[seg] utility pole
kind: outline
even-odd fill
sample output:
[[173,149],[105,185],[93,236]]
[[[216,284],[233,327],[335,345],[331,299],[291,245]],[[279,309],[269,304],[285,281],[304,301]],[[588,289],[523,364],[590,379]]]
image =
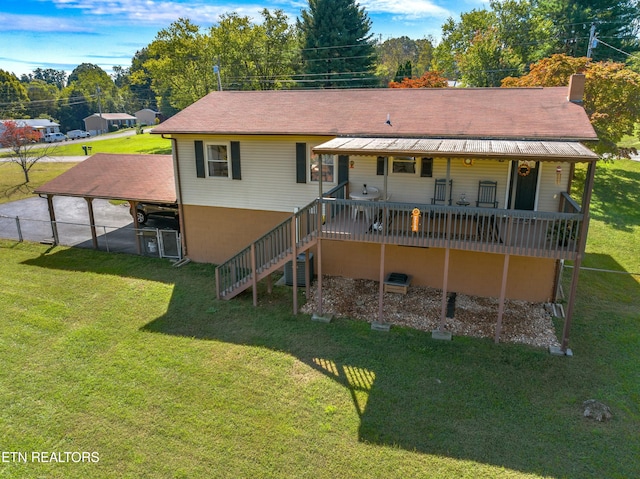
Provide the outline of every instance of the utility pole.
[[595,35],[596,29],[595,23],[591,25],[589,40],[588,44],[587,55],[586,55],[588,59],[591,59],[592,51],[592,49],[596,47],[598,42],[598,41]]
[[218,89],[218,91],[222,91],[221,81],[220,74],[220,70],[218,65],[217,64],[213,66],[213,70],[217,77]]
[[102,127],[102,121],[103,117],[102,117],[101,98],[101,90],[99,86],[97,86],[97,96],[99,113],[100,121],[100,127]]

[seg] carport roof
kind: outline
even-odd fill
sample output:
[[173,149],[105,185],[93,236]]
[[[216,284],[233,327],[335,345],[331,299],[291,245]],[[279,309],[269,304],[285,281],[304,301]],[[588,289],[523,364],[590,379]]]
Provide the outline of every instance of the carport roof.
[[89,158],[35,190],[37,194],[128,200],[161,203],[177,203],[174,175],[173,160],[171,155],[116,154],[98,153]]

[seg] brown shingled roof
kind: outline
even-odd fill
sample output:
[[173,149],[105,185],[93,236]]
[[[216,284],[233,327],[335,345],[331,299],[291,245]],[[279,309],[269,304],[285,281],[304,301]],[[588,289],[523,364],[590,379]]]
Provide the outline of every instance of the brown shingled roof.
[[[563,87],[552,88],[412,89],[297,90],[212,92],[154,129],[154,133],[304,135],[457,138],[596,140],[596,135],[583,108],[567,100],[568,89]],[[388,114],[392,127],[386,124]]]
[[97,153],[64,173],[36,189],[34,193],[93,198],[101,198],[131,200],[147,202],[168,203],[176,203],[176,196],[172,155],[113,154]]

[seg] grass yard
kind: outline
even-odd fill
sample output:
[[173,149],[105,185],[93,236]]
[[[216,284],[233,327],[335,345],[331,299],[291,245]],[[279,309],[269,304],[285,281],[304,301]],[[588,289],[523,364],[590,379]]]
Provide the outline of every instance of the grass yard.
[[[144,154],[171,154],[171,141],[168,139],[164,139],[159,135],[146,133],[142,134],[135,134],[130,136],[109,138],[109,134],[105,135],[103,139],[83,143],[87,146],[92,146],[91,154],[101,153]],[[70,144],[62,143],[56,149],[55,156],[78,156],[85,155],[81,144]]]
[[0,203],[10,202],[32,197],[36,188],[49,181],[76,165],[76,163],[40,162],[33,166],[29,173],[30,179],[29,183],[24,183],[24,174],[19,165],[9,162],[0,162]]
[[[166,261],[76,249],[0,241],[3,273],[0,277],[0,364],[0,425],[3,451],[24,452],[27,460],[0,461],[0,476],[11,478],[201,477],[246,478],[632,478],[640,472],[640,355],[639,276],[583,270],[572,334],[573,358],[551,357],[546,350],[461,337],[445,343],[432,340],[429,334],[395,327],[388,333],[373,332],[367,323],[340,319],[329,325],[311,322],[306,315],[292,316],[290,289],[276,286],[272,296],[261,290],[259,308],[252,308],[250,292],[228,302],[215,300],[213,265],[190,264],[176,270]],[[637,267],[637,229],[640,222],[637,164],[625,162],[599,169],[594,201],[593,239],[585,265],[630,271]],[[32,452],[96,452],[100,462],[34,463]],[[593,398],[607,403],[615,414],[613,420],[602,424],[582,417],[582,401]],[[621,195],[630,205],[610,195]]]

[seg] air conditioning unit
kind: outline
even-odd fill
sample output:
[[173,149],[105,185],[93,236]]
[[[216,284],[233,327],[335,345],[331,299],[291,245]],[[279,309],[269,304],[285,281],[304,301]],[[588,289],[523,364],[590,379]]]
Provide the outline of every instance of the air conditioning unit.
[[[306,276],[305,264],[306,252],[298,255],[296,259],[297,277],[297,286],[306,286],[305,282]],[[293,262],[291,261],[284,265],[284,281],[286,285],[291,286],[293,285]],[[310,253],[309,258],[309,273],[310,281],[312,281],[314,276],[314,272],[313,253]]]

